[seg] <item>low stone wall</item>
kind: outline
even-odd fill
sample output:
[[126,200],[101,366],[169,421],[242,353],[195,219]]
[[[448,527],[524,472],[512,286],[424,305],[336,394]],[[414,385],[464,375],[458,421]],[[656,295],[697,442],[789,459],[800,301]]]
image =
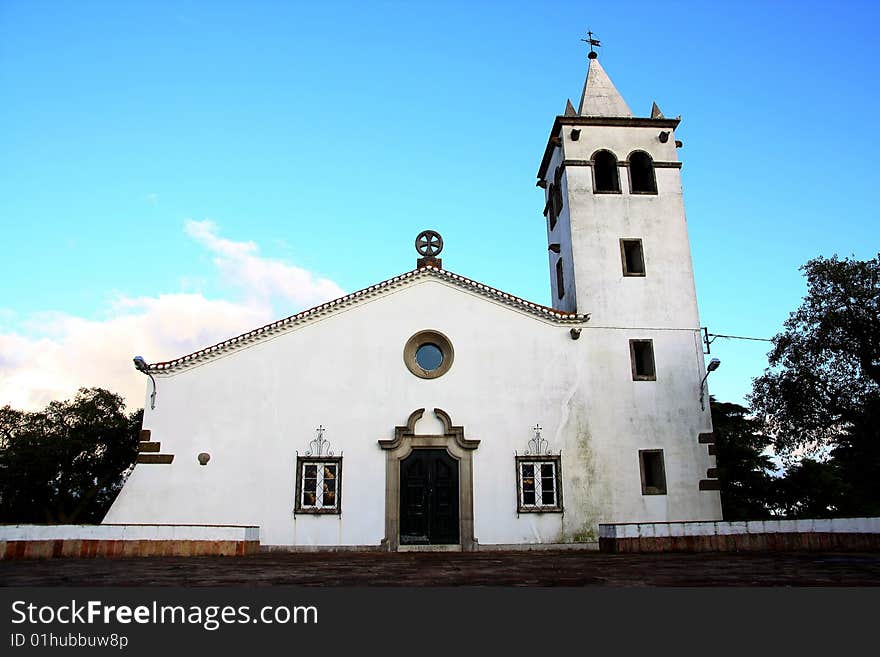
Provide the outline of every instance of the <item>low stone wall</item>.
[[257,553],[260,547],[259,527],[223,525],[0,525],[0,559],[99,558],[114,558],[160,556],[240,556]]
[[880,518],[846,518],[842,519],[814,519],[719,522],[624,523],[599,525],[599,551],[610,553],[654,552],[756,551],[880,551]]

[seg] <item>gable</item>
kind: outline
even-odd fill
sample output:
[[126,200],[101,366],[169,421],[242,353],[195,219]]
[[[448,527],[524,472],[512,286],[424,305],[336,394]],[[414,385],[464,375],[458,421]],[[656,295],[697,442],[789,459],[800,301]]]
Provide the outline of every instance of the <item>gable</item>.
[[412,271],[269,324],[185,356],[168,361],[149,364],[149,372],[162,373],[182,370],[292,331],[310,323],[330,317],[427,282],[433,282],[483,302],[491,303],[523,316],[539,320],[552,325],[577,325],[588,321],[589,315],[561,311],[525,300],[510,294],[448,271],[428,266]]

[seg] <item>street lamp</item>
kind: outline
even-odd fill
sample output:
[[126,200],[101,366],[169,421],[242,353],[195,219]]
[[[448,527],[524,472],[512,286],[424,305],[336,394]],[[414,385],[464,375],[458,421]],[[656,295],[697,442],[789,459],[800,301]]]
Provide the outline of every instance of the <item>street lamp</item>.
[[153,386],[153,390],[150,397],[151,405],[151,409],[155,409],[156,389],[156,383],[154,378],[149,371],[149,367],[144,358],[140,356],[136,356],[133,360],[136,369],[146,375],[151,379]]
[[701,388],[700,397],[701,409],[705,411],[704,395],[705,397],[706,388],[705,384],[709,374],[717,369],[721,363],[720,359],[716,358],[712,358],[709,363],[706,369],[706,373],[701,382],[700,387]]

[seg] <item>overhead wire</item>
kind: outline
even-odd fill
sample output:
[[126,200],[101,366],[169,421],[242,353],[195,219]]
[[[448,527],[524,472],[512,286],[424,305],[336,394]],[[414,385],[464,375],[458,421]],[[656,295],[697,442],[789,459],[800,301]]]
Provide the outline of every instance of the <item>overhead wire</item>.
[[717,334],[708,333],[707,336],[713,338],[722,338],[733,339],[746,340],[759,341],[772,342],[772,339],[752,337],[740,336]]

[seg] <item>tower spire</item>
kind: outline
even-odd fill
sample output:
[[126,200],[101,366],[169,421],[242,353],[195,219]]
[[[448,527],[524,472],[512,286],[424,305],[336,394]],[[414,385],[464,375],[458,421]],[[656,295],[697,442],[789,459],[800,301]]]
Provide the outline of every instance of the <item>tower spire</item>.
[[592,32],[588,30],[588,39],[580,39],[590,45],[589,60],[589,67],[578,112],[582,116],[623,117],[633,117],[632,112],[605,72],[598,60],[598,55],[592,48],[601,46],[599,40],[594,38]]

